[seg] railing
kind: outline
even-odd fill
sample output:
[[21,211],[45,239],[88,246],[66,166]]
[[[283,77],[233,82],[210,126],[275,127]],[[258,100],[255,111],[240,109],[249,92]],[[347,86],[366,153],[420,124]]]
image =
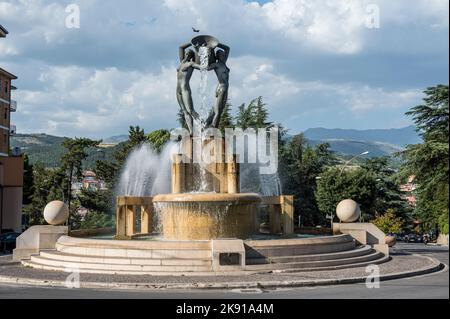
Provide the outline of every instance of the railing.
[[17,110],[17,101],[15,100],[11,100],[10,103],[10,112],[16,112]]
[[[135,236],[150,234],[153,232],[152,226],[153,216],[153,197],[118,197],[116,204],[116,239],[130,239]],[[136,217],[139,217],[140,221],[140,230],[136,229]]]

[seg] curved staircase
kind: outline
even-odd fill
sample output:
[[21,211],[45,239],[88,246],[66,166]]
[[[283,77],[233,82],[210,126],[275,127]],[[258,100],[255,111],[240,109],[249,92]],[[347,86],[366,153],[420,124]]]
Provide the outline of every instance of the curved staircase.
[[[21,261],[26,266],[42,269],[69,272],[77,270],[83,273],[122,274],[137,275],[147,274],[152,275],[209,275],[217,273],[213,268],[213,262],[212,241],[124,241],[85,239],[63,236],[57,241],[55,250],[42,250],[38,255],[32,255],[31,259]],[[253,273],[276,271],[302,271],[335,269],[356,267],[385,262],[390,258],[375,250],[368,245],[357,246],[353,238],[348,235],[296,239],[288,239],[249,241],[244,241],[245,253],[245,265],[239,269],[234,268],[220,274],[228,273],[232,274]]]

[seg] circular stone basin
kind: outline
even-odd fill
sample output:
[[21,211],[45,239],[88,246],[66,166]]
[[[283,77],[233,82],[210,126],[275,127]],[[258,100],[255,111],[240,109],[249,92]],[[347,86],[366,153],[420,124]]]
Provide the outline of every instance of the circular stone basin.
[[215,37],[207,35],[201,35],[192,39],[191,42],[195,47],[198,47],[206,45],[208,48],[212,49],[216,48],[219,43],[219,42]]
[[185,194],[174,194],[158,195],[153,198],[154,207],[158,216],[163,237],[168,240],[205,240],[221,238],[235,238],[246,239],[258,231],[259,226],[257,216],[261,199],[260,195],[254,194],[229,194],[207,193],[189,193]]

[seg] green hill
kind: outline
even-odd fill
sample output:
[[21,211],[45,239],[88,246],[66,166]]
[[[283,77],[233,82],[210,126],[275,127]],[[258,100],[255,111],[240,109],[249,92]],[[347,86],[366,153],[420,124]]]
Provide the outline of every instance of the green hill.
[[[59,161],[64,151],[64,147],[61,145],[66,138],[44,134],[17,134],[11,137],[11,147],[20,147],[23,153],[28,155],[32,164],[40,162],[45,166],[51,168],[59,167]],[[93,169],[97,160],[112,158],[111,157],[119,145],[115,146],[106,148],[101,148],[89,150],[89,156],[85,163],[85,169]]]

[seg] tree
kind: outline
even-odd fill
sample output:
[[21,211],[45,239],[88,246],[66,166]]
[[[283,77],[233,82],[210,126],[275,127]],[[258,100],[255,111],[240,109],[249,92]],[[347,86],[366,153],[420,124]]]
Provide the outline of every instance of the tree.
[[254,110],[254,100],[250,102],[248,106],[245,106],[245,103],[241,104],[238,108],[237,114],[235,118],[236,127],[243,129],[241,130],[245,130],[248,128],[254,128],[255,126],[253,110]]
[[396,215],[401,217],[404,219],[410,219],[411,208],[407,201],[400,190],[399,180],[396,177],[396,171],[390,168],[389,167],[389,157],[379,157],[377,158],[371,158],[362,163],[362,168],[373,173],[376,179],[376,189],[377,191],[374,209],[376,214],[381,212],[385,212],[389,209],[393,209]]
[[65,191],[65,194],[70,211],[71,206],[72,192],[71,188],[72,184],[72,177],[82,178],[83,166],[83,162],[88,156],[87,149],[90,148],[97,147],[102,141],[96,141],[85,138],[74,138],[76,139],[67,138],[62,144],[66,151],[61,158],[61,166],[59,170],[65,175],[66,183],[67,187]]
[[31,193],[29,197],[29,203],[24,208],[24,212],[28,217],[28,226],[44,224],[43,211],[47,203],[54,200],[64,200],[65,180],[59,170],[45,168],[41,163],[36,163],[32,169],[32,182]]
[[326,167],[335,161],[334,156],[330,150],[328,144],[323,144],[312,147],[308,144],[303,134],[300,134],[295,136],[281,148],[280,159],[281,159],[280,168],[280,172],[284,193],[294,195],[294,205],[296,214],[295,218],[301,217],[301,221],[303,225],[318,225],[324,223],[324,216],[320,213],[315,196],[316,184],[316,179],[318,175],[326,169]]
[[388,209],[385,214],[377,216],[372,222],[375,225],[382,231],[387,234],[392,233],[398,233],[402,232],[404,222],[401,217],[396,217],[396,215],[395,210],[391,209]]
[[118,163],[120,169],[125,162],[130,152],[138,146],[149,141],[143,129],[138,126],[130,126],[129,131],[129,136],[128,141],[122,144],[122,148],[118,149],[120,150],[114,154],[114,157]]
[[27,154],[25,154],[24,157],[24,166],[23,187],[23,205],[27,205],[31,203],[31,197],[33,193],[33,166],[30,162],[29,158]]
[[224,132],[226,128],[232,128],[234,127],[233,118],[231,114],[231,104],[227,103],[226,104],[219,122],[219,128],[222,132],[223,133]]
[[113,216],[99,212],[94,211],[92,212],[87,213],[83,221],[80,221],[80,228],[83,229],[90,229],[107,228],[114,227],[115,222]]
[[262,96],[259,96],[256,100],[252,101],[254,109],[254,127],[257,128],[270,128],[274,126],[274,123],[268,121],[269,113],[267,109],[267,104],[263,102],[263,100]]
[[118,175],[131,151],[143,143],[148,142],[148,138],[145,133],[143,129],[138,126],[130,126],[129,131],[129,136],[127,141],[122,143],[118,149],[113,155],[113,161],[100,160],[96,162],[96,166],[94,170],[98,177],[106,181],[109,188],[113,188],[116,182]]
[[169,131],[165,129],[160,129],[162,130],[156,130],[150,133],[147,137],[148,141],[152,144],[153,147],[158,153],[161,152],[164,146],[170,139],[170,131]]
[[414,145],[408,145],[405,151],[400,154],[403,158],[405,162],[401,169],[399,176],[404,180],[409,176],[414,176],[414,182],[418,185],[416,190],[417,204],[415,208],[415,215],[423,221],[422,227],[426,230],[431,230],[439,227],[440,231],[444,233],[448,233],[449,198],[449,143],[449,105],[448,101],[449,97],[449,89],[448,85],[436,85],[438,86],[427,88],[424,92],[426,96],[423,104],[414,107],[406,114],[412,116],[417,128],[423,139],[423,143]]
[[112,199],[113,195],[113,191],[109,189],[107,190],[96,190],[82,189],[78,197],[81,206],[89,210],[90,211],[94,211],[111,215],[114,210],[114,202]]
[[333,167],[320,174],[317,185],[317,190],[315,195],[320,211],[324,214],[334,214],[337,206],[339,202],[345,199],[354,199],[361,207],[362,215],[364,219],[375,215],[375,211],[377,192],[377,186],[376,177],[373,173],[363,168],[359,168],[348,171],[343,171],[339,168]]

